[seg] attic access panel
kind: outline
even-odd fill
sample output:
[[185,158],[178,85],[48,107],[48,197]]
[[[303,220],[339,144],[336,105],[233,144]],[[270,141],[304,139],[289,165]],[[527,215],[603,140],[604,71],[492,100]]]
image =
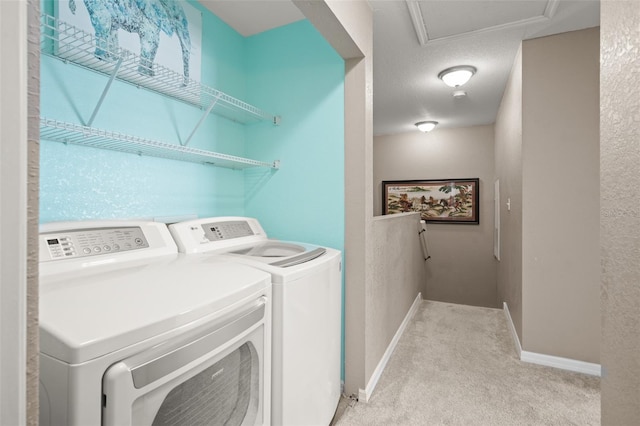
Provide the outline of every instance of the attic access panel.
[[537,0],[507,1],[468,0],[464,1],[409,1],[409,9],[413,16],[414,25],[419,21],[423,28],[416,28],[417,32],[422,34],[425,43],[431,41],[462,36],[478,32],[490,31],[527,25],[538,22],[546,21],[552,16],[556,9],[558,0],[541,1]]

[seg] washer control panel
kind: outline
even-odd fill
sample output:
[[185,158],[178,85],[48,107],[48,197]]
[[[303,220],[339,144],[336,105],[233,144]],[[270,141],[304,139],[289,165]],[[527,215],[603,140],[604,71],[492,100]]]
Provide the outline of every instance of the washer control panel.
[[249,224],[245,221],[224,221],[226,222],[208,223],[202,224],[201,227],[207,240],[212,241],[226,240],[254,235],[254,232]]
[[137,227],[116,227],[110,228],[72,230],[52,233],[40,234],[41,242],[45,245],[50,256],[51,260],[105,255],[114,253],[148,248],[149,244],[141,228]]
[[202,218],[169,225],[169,229],[178,247],[178,251],[184,253],[199,253],[219,251],[244,244],[254,244],[266,240],[267,236],[257,219],[247,217],[229,216],[227,217],[218,217]]

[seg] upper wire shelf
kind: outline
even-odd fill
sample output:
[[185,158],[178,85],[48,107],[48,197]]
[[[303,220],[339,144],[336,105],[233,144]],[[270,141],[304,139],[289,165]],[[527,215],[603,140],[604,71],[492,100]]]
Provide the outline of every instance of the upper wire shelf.
[[138,137],[50,119],[40,118],[40,131],[41,139],[64,143],[117,151],[140,155],[145,155],[176,160],[205,164],[234,169],[243,169],[253,167],[265,167],[275,169],[279,169],[279,161],[265,162],[183,146],[146,139]]
[[[127,50],[117,47],[105,51],[101,58],[96,57],[96,40],[94,36],[50,15],[43,14],[41,22],[41,53],[64,61],[68,61],[85,68],[109,76],[116,72],[117,79],[179,100],[203,109],[212,108],[212,113],[243,124],[266,120],[278,125],[279,117],[272,115],[216,89],[209,87],[175,72],[155,62],[149,76],[139,72],[140,56]],[[119,59],[123,59],[117,70]]]

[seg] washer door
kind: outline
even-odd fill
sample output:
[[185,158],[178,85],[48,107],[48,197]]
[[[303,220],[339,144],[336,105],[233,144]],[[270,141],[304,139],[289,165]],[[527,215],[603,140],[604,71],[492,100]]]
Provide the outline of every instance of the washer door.
[[243,426],[269,424],[268,376],[265,371],[271,371],[265,363],[265,300],[259,299],[256,303],[217,321],[202,331],[186,336],[178,342],[167,342],[111,366],[105,373],[103,379],[103,425],[152,425],[156,426],[175,425],[216,425]]
[[256,257],[275,257],[280,258],[293,256],[302,253],[306,251],[305,247],[297,244],[275,241],[270,241],[239,250],[231,251],[230,253]]
[[231,254],[251,257],[251,258],[271,265],[285,268],[301,264],[310,261],[319,257],[326,253],[326,249],[321,247],[310,250],[301,245],[283,242],[273,241],[269,241],[264,243],[241,249],[229,252]]

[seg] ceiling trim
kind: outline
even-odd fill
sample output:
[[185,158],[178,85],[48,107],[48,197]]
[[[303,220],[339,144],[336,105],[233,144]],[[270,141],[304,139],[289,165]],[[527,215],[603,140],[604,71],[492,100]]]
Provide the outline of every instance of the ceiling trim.
[[421,46],[426,45],[429,41],[428,35],[419,4],[419,1],[413,0],[406,0],[407,7],[419,42]]
[[476,35],[491,32],[499,31],[516,28],[539,23],[547,23],[555,14],[560,0],[548,0],[544,11],[542,15],[534,17],[506,23],[452,35],[448,36],[431,39],[429,38],[428,31],[424,22],[420,6],[421,0],[405,0],[418,40],[421,46],[440,42],[449,41],[476,36]]

